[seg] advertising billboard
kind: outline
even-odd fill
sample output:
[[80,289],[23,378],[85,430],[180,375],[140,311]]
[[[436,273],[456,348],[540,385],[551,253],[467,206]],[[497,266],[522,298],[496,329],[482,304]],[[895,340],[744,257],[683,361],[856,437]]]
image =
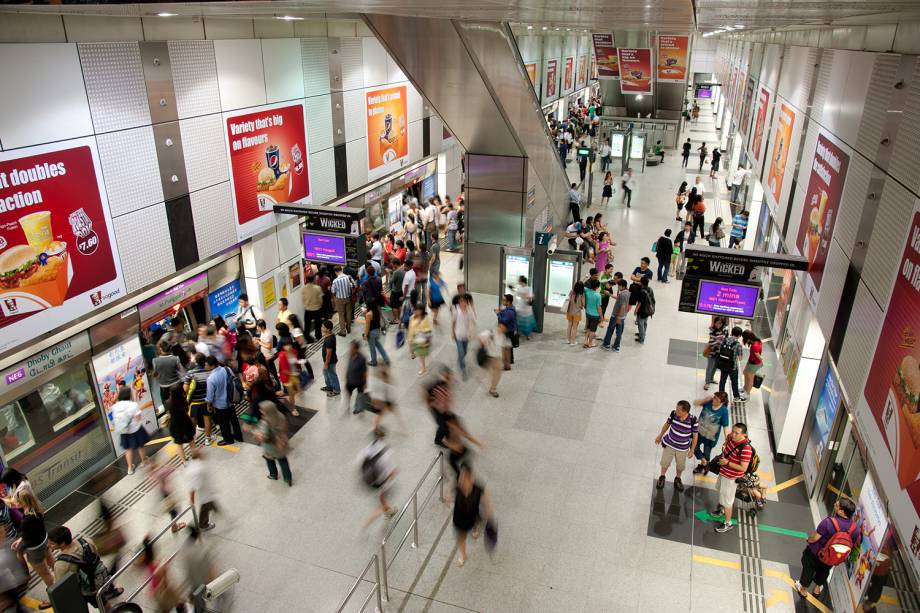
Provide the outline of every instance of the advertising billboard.
[[767,177],[767,188],[766,192],[772,196],[774,205],[778,205],[781,197],[787,164],[796,117],[795,111],[784,103],[781,103],[774,131],[772,152]]
[[695,310],[700,313],[719,315],[726,315],[737,318],[752,319],[755,311],[760,290],[759,286],[753,286],[720,281],[700,280]]
[[566,260],[550,260],[549,267],[547,285],[548,291],[547,302],[547,306],[557,308],[561,308],[565,302],[575,280],[575,262]]
[[576,88],[580,88],[584,87],[587,81],[588,56],[583,55],[578,58],[576,77]]
[[402,86],[366,91],[366,107],[368,155],[368,180],[374,180],[402,167],[409,160],[407,90],[407,86]]
[[647,48],[619,48],[618,52],[621,77],[621,92],[625,94],[652,94],[652,78],[653,70],[652,66],[651,49]]
[[532,85],[536,90],[536,80],[537,64],[533,62],[529,63],[525,63],[525,69]]
[[761,87],[758,100],[752,139],[751,146],[754,159],[759,162],[761,161],[761,151],[763,144],[763,137],[770,98],[770,92],[765,88]]
[[563,91],[568,92],[574,89],[574,57],[566,57],[564,63],[564,80]]
[[689,50],[689,37],[685,35],[658,35],[658,57],[657,80],[664,82],[684,82],[687,78]]
[[834,370],[829,364],[819,396],[807,447],[802,460],[803,472],[810,492],[814,487],[831,432],[840,404],[841,396],[840,387]]
[[308,163],[308,151],[305,127],[304,103],[282,103],[228,113],[224,115],[231,184],[236,216],[238,239],[243,240],[274,224],[273,205],[281,203],[310,203],[312,199]]
[[551,60],[547,60],[546,65],[546,78],[545,83],[546,99],[549,100],[557,96],[558,66],[558,60],[553,59]]
[[211,318],[218,316],[222,317],[228,325],[234,324],[238,305],[239,298],[242,293],[241,281],[236,279],[231,282],[209,293],[208,298],[209,310]]
[[341,264],[345,265],[346,261],[345,238],[340,236],[335,236],[303,233],[304,249],[304,256],[306,260],[313,262],[319,262]]
[[595,54],[597,77],[599,79],[617,79],[620,77],[618,56],[614,41],[613,35],[609,33],[593,33],[592,38]]
[[95,141],[89,138],[0,153],[0,351],[17,346],[84,315],[126,294],[117,253]]

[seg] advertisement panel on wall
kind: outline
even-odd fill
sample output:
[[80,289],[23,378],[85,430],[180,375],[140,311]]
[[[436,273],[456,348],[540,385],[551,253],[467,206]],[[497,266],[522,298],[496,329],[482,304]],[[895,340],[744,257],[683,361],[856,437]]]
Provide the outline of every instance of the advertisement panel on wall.
[[808,444],[804,453],[802,463],[808,491],[812,490],[818,478],[818,474],[831,432],[840,404],[841,394],[838,380],[833,368],[829,363],[818,399]]
[[581,88],[585,86],[587,79],[587,55],[583,55],[578,58],[576,77],[576,88]]
[[614,43],[613,35],[609,33],[593,33],[592,38],[595,55],[597,75],[597,79],[618,79],[620,75],[617,50]]
[[806,293],[812,305],[817,305],[817,293],[820,289],[825,265],[844,187],[849,158],[848,151],[834,143],[830,134],[822,129],[818,135],[797,238],[795,244],[800,254],[808,259],[809,269],[805,279]]
[[748,77],[745,88],[744,99],[742,107],[741,117],[739,127],[740,132],[745,135],[748,135],[751,124],[751,114],[754,90],[755,90],[755,82],[753,78]]
[[249,109],[225,113],[226,143],[231,172],[230,176],[239,240],[244,240],[274,224],[273,205],[285,203],[310,203],[312,199],[307,155],[308,149],[305,128],[305,112],[303,103],[282,103],[260,107],[256,110]]
[[525,63],[525,69],[532,85],[536,90],[536,80],[537,64],[533,62],[529,63]]
[[120,432],[116,428],[112,408],[117,401],[118,390],[125,385],[132,390],[132,400],[138,404],[142,412],[142,425],[150,435],[158,429],[154,404],[147,375],[140,341],[136,336],[99,355],[94,356],[92,360],[98,392],[108,423],[109,430],[117,455],[121,455],[124,451],[120,443]]
[[555,98],[557,94],[557,87],[558,59],[546,60],[546,67],[545,90],[547,100]]
[[319,234],[303,233],[304,247],[304,255],[305,259],[312,262],[323,263],[346,264],[346,259],[345,238],[340,236],[323,235]]
[[689,39],[687,35],[658,35],[658,57],[657,80],[664,82],[684,82],[687,76],[688,64]]
[[771,196],[774,206],[778,205],[782,192],[786,169],[796,117],[795,111],[783,102],[778,113],[774,131],[772,152],[770,157],[767,178],[767,188],[766,193]]
[[566,57],[564,63],[563,92],[568,92],[574,89],[574,57]]
[[211,318],[218,316],[222,317],[228,325],[234,325],[240,295],[242,294],[242,288],[240,279],[235,279],[229,283],[209,293],[208,298],[209,310]]
[[366,91],[366,107],[368,154],[368,180],[374,180],[402,167],[409,160],[407,92],[407,85]]
[[621,75],[621,93],[652,94],[652,68],[651,49],[645,48],[619,48],[618,52]]
[[39,335],[76,319],[126,294],[118,259],[95,140],[90,138],[0,153],[0,351],[23,344]]
[[751,144],[752,153],[754,158],[757,162],[761,162],[761,151],[763,144],[763,138],[770,98],[770,92],[766,88],[761,87],[759,94]]

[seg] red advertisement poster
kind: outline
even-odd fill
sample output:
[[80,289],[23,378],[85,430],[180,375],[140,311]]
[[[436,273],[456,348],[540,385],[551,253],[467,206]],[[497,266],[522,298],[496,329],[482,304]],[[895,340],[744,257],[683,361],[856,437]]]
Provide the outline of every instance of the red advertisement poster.
[[[864,398],[873,416],[893,462],[900,488],[907,489],[915,509],[920,510],[920,483],[916,482],[920,474],[920,364],[920,275],[920,200],[914,206],[906,239],[875,353],[864,388]],[[894,492],[885,492],[894,498]]]
[[762,87],[760,90],[753,133],[752,148],[754,159],[759,162],[761,159],[761,150],[763,143],[763,136],[770,98],[770,92],[766,89]]
[[608,33],[596,33],[591,35],[595,52],[597,75],[597,79],[617,79],[620,77],[618,53],[614,43],[613,35]]
[[0,154],[0,350],[17,346],[86,314],[125,294],[94,139],[88,138]]
[[621,93],[646,94],[652,93],[652,69],[651,48],[619,48],[618,52],[621,75]]
[[305,128],[304,104],[285,103],[225,114],[227,145],[231,171],[231,181],[238,226],[238,235],[241,241],[273,224],[272,208],[275,203],[310,203],[311,190],[307,157],[308,152]]
[[536,85],[536,71],[537,67],[536,63],[526,63],[525,66],[526,71],[529,78],[534,89]]
[[581,88],[586,84],[587,76],[587,56],[582,55],[578,59],[578,63],[576,77],[576,87]]
[[407,93],[407,86],[403,86],[367,91],[366,96],[366,110],[368,142],[368,178],[372,180],[396,170],[404,165],[409,160]]
[[657,79],[664,82],[684,82],[687,76],[688,64],[689,37],[685,35],[658,35],[658,56]]
[[809,263],[808,275],[815,291],[820,289],[824,269],[844,186],[850,156],[839,147],[822,131],[818,136],[805,198],[805,202],[796,242],[800,254],[804,255]]
[[565,57],[564,74],[564,82],[563,91],[568,92],[574,88],[574,57]]
[[592,57],[590,62],[589,79],[597,79],[597,70],[596,61],[594,57]]
[[781,195],[792,134],[796,116],[794,110],[785,104],[781,104],[774,133],[773,146],[767,178],[767,190],[773,197],[773,201],[778,204]]
[[557,86],[557,80],[558,60],[553,59],[551,60],[547,60],[546,65],[546,83],[545,81],[546,95],[546,99],[554,98],[557,94],[556,90]]
[[741,133],[746,135],[749,134],[750,123],[753,95],[755,88],[755,84],[754,79],[749,77],[747,80],[746,85],[739,129]]

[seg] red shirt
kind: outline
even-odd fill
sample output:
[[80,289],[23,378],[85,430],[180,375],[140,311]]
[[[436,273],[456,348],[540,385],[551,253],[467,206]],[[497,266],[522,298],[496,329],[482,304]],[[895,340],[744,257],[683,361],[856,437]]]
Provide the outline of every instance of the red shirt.
[[748,362],[754,365],[759,365],[762,363],[762,359],[758,358],[755,354],[762,354],[763,350],[763,345],[761,341],[756,341],[751,344]]
[[[750,462],[753,455],[753,451],[749,440],[746,436],[745,439],[738,443],[732,440],[726,441],[722,453],[722,457],[731,463],[735,464],[744,465]],[[744,470],[737,470],[727,465],[722,465],[720,471],[720,475],[732,480],[738,479],[744,474]]]

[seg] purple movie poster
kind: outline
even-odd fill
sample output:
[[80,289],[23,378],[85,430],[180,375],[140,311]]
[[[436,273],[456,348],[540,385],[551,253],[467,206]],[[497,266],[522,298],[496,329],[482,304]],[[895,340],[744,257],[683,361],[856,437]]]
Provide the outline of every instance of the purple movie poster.
[[304,256],[307,261],[324,262],[342,264],[346,264],[345,243],[345,238],[338,236],[311,234],[306,233],[303,235],[304,247]]
[[700,280],[696,309],[698,312],[717,315],[727,315],[739,318],[752,318],[759,295],[759,287],[724,282]]

